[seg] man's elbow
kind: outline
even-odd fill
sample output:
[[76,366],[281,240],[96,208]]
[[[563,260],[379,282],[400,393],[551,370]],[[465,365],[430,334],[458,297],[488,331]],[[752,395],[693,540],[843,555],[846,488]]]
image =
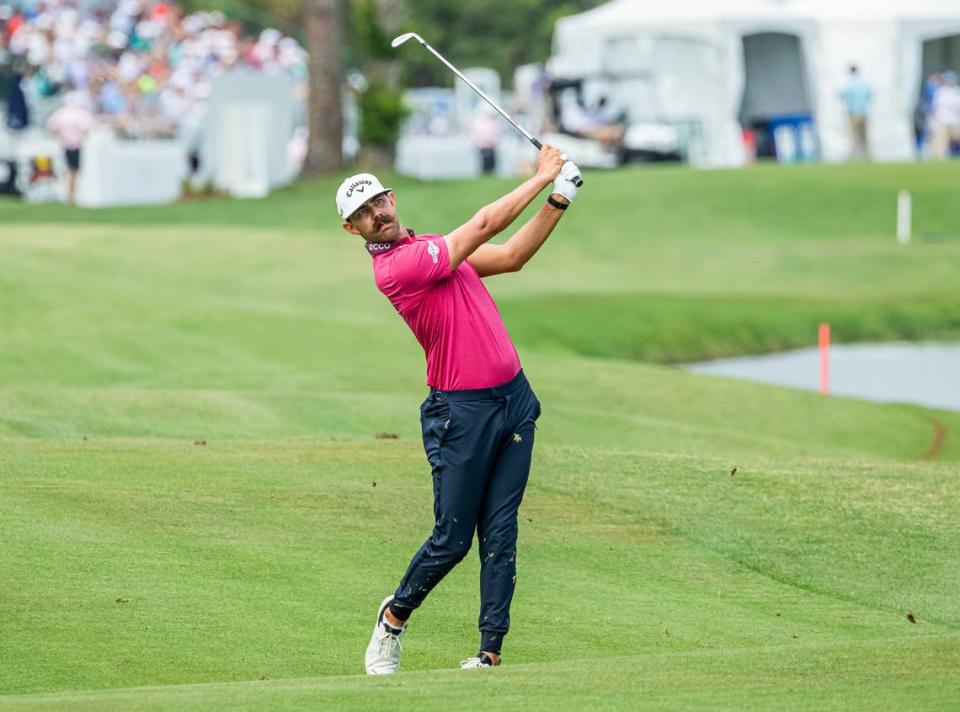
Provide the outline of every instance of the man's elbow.
[[481,236],[484,242],[490,240],[502,231],[503,226],[498,223],[495,216],[487,209],[482,209],[476,213],[471,221],[472,225],[474,231]]
[[505,271],[508,272],[513,273],[521,271],[526,262],[526,261],[522,256],[511,251],[509,251],[506,257]]
[[494,235],[489,218],[484,213],[477,213],[472,222],[473,232],[484,242],[488,241]]

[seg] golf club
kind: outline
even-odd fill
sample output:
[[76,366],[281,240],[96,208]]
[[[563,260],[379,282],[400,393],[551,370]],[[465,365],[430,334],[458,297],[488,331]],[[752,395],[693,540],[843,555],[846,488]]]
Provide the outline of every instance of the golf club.
[[[452,71],[535,146],[538,150],[542,148],[542,143],[535,137],[522,127],[503,109],[422,38],[416,33],[410,32],[398,36],[392,40],[391,45],[394,49],[411,39],[415,39]],[[583,182],[582,178],[578,175],[572,180],[577,187],[582,186]]]

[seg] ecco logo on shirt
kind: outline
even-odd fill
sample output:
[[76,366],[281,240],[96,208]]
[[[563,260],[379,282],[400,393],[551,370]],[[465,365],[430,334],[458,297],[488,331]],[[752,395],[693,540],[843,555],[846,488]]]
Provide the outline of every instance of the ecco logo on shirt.
[[437,264],[439,260],[439,249],[435,243],[432,242],[428,244],[427,250],[431,257],[434,264]]

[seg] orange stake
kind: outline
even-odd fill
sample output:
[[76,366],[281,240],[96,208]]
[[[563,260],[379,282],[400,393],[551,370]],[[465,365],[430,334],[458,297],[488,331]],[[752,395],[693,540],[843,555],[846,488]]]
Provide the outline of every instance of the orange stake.
[[830,336],[830,324],[824,323],[819,326],[819,336],[818,336],[820,356],[820,394],[829,394],[829,362]]

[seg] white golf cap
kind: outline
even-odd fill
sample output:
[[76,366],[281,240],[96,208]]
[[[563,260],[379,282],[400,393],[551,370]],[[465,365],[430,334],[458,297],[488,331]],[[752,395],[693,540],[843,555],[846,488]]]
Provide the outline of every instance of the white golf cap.
[[338,213],[342,219],[346,220],[367,201],[379,195],[391,191],[384,187],[376,176],[368,173],[361,173],[352,176],[343,181],[336,194],[336,204]]

